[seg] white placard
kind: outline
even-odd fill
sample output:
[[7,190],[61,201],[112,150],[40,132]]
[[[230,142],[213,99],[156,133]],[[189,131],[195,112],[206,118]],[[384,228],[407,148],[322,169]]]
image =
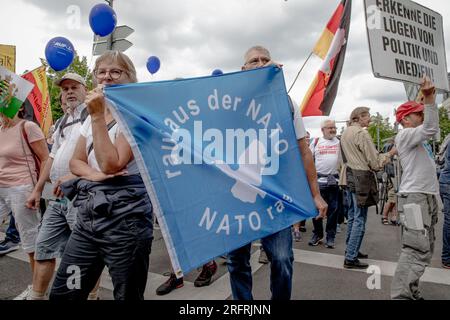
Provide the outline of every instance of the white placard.
[[446,91],[450,90],[447,75],[447,68],[443,27],[443,19],[440,14],[409,0],[365,0],[366,21],[373,71],[375,77],[419,84],[424,74],[430,77],[437,88]]
[[408,229],[416,230],[421,231],[419,230],[424,230],[424,226],[423,221],[421,209],[420,205],[416,204],[405,204],[403,207],[405,217],[405,224]]

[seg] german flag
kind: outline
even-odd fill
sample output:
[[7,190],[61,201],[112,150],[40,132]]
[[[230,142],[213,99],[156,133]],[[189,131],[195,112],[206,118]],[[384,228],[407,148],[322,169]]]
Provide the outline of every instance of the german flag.
[[313,49],[313,53],[323,60],[321,67],[303,100],[301,107],[302,117],[319,116],[329,116],[337,93],[340,77],[344,62],[350,25],[351,11],[351,0],[342,0],[327,25],[320,38]]
[[35,116],[41,128],[46,136],[52,124],[52,114],[50,102],[49,92],[46,74],[46,66],[42,66],[22,75],[22,77],[35,85],[34,88],[28,96],[29,101],[33,107]]

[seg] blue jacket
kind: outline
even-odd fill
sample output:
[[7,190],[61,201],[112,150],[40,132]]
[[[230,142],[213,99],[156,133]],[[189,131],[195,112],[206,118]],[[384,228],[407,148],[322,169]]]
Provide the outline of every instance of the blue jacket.
[[445,155],[445,166],[443,170],[441,171],[440,176],[440,184],[450,184],[450,144],[447,148]]

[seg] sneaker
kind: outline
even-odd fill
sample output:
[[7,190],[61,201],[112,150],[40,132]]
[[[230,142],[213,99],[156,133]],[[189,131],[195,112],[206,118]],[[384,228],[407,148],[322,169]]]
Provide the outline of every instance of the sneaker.
[[295,242],[300,242],[301,240],[301,232],[299,231],[294,231],[293,236]]
[[324,238],[321,238],[315,234],[314,234],[310,241],[308,242],[309,246],[317,246],[322,243],[323,239]]
[[342,230],[340,224],[338,224],[336,229],[336,233],[338,233],[338,234],[342,232]]
[[331,239],[327,239],[325,246],[326,248],[333,249],[335,248],[335,241]]
[[170,278],[156,289],[156,294],[159,295],[165,295],[176,289],[180,288],[184,286],[183,278],[181,278],[177,279],[174,273],[171,273]]
[[445,269],[450,269],[450,262],[442,262],[442,267]]
[[266,253],[263,249],[260,249],[260,253],[259,257],[258,262],[262,264],[268,264],[269,262],[269,260]]
[[33,285],[29,285],[22,293],[12,300],[27,300],[28,297],[33,287],[31,286]]
[[15,243],[9,240],[6,239],[1,242],[0,243],[0,255],[5,255],[8,253],[15,251],[19,249],[19,243]]
[[347,269],[358,269],[363,270],[368,268],[369,266],[369,265],[365,263],[362,263],[357,259],[353,261],[345,260],[344,264],[344,268]]
[[212,262],[214,263],[204,265],[200,274],[194,282],[194,286],[196,287],[200,287],[207,286],[211,283],[211,280],[213,276],[217,271],[217,265],[215,261]]

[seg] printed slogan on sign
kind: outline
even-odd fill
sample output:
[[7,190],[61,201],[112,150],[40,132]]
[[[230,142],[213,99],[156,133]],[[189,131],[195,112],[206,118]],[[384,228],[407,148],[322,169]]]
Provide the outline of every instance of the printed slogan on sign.
[[438,89],[449,91],[449,86],[447,75],[447,70],[442,15],[409,0],[365,0],[366,19],[369,43],[371,54],[373,73],[377,77],[419,84],[424,75],[432,79]]

